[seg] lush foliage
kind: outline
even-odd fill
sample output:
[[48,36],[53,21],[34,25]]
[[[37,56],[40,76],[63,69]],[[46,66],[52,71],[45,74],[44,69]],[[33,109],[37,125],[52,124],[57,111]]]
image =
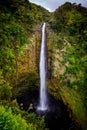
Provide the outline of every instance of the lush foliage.
[[[32,69],[30,72],[28,67],[28,70],[27,68],[28,61],[32,63],[31,59],[33,59],[35,63],[32,65],[34,69],[36,69],[36,59],[35,59],[31,57],[33,53],[32,50],[36,51],[34,50],[36,49],[32,49],[32,47],[35,42],[34,38],[31,39],[31,36],[34,37],[35,30],[37,25],[39,25],[39,29],[43,21],[46,21],[46,18],[49,17],[49,12],[43,8],[34,4],[31,3],[27,0],[20,0],[22,1],[14,0],[0,0],[0,105],[0,130],[27,130],[40,130],[45,129],[44,118],[39,118],[33,113],[30,114],[26,113],[23,119],[22,112],[21,113],[17,107],[17,113],[16,110],[15,105],[11,107],[11,104],[14,104],[12,100],[13,94],[18,94],[18,92],[30,87],[35,85],[35,83],[38,84],[38,77],[35,70],[35,72],[31,73]],[[17,85],[21,86],[20,85],[22,81],[22,86],[24,87],[20,87],[17,89]],[[26,43],[27,45],[31,44],[31,46],[26,47]],[[24,74],[27,69],[27,74]],[[13,86],[16,86],[14,90]],[[36,47],[34,44],[34,48]],[[39,40],[35,41],[38,42],[38,41]],[[4,106],[1,105],[4,104]],[[18,73],[20,72],[21,74]]]
[[[38,68],[36,67],[38,63],[39,57],[38,58],[39,52],[39,44],[41,35],[37,34],[40,32],[39,28],[41,28],[41,23],[44,21],[48,21],[50,24],[50,28],[49,26],[47,31],[48,61],[48,76],[52,83],[50,88],[52,93],[56,98],[60,92],[62,96],[61,96],[64,101],[68,102],[73,111],[76,113],[79,118],[78,122],[79,121],[85,123],[85,118],[84,116],[85,108],[87,108],[87,90],[86,92],[87,86],[86,84],[87,80],[87,22],[87,8],[81,6],[80,4],[78,5],[67,2],[56,10],[55,12],[50,14],[48,11],[41,7],[31,3],[27,0],[20,0],[22,1],[14,0],[0,0],[0,104],[4,104],[4,106],[0,105],[0,129],[5,130],[16,130],[14,129],[20,130],[24,129],[25,130],[45,130],[44,118],[37,117],[34,113],[28,113],[24,112],[23,114],[18,108],[16,109],[12,104],[11,98],[13,93],[18,94],[25,89],[29,89],[29,87],[33,89],[38,88],[39,84]],[[28,64],[31,64],[30,68],[26,69],[28,67]],[[16,86],[15,89],[11,87]],[[27,73],[21,73],[25,71]],[[80,111],[82,114],[79,115]],[[18,74],[20,70],[20,75]],[[36,41],[36,45],[34,44]],[[17,89],[17,85],[19,86]]]
[[29,114],[27,117],[29,121],[28,123],[21,115],[17,113],[17,114],[12,112],[12,108],[11,107],[7,109],[3,106],[0,106],[0,129],[3,130],[44,130],[44,120],[40,118],[39,118],[33,113]]
[[[86,69],[87,63],[87,55],[86,51],[87,47],[87,22],[86,24],[87,18],[87,8],[85,8],[80,5],[73,4],[66,2],[68,3],[66,3],[57,9],[54,13],[54,19],[56,20],[52,21],[52,20],[50,21],[52,29],[54,30],[56,34],[55,36],[56,40],[54,40],[54,45],[53,45],[56,50],[58,49],[60,54],[62,51],[62,57],[63,57],[62,61],[60,56],[61,64],[61,65],[65,66],[65,70],[62,76],[61,74],[60,76],[62,80],[61,82],[65,81],[64,82],[64,85],[72,87],[72,88],[77,87],[79,92],[81,91],[85,92],[86,88],[87,72],[87,67]],[[55,24],[57,28],[54,28]]]
[[[86,115],[85,117],[87,106],[87,82],[87,50],[87,21],[87,8],[81,6],[81,4],[77,5],[75,3],[73,4],[66,2],[65,4],[60,7],[52,14],[53,16],[54,17],[50,19],[50,23],[51,27],[54,32],[54,37],[51,38],[55,39],[51,42],[51,40],[49,40],[52,46],[53,43],[53,53],[52,57],[53,61],[52,63],[53,69],[52,73],[54,78],[58,80],[57,84],[60,86],[60,89],[57,88],[57,85],[55,85],[54,89],[54,95],[55,93],[57,94],[56,96],[57,98],[58,93],[61,93],[62,98],[65,102],[69,104],[69,106],[75,115],[77,114],[78,120],[81,119],[86,124]],[[83,114],[84,115],[79,114],[81,111]],[[55,90],[58,89],[58,90],[56,93]],[[82,101],[81,102],[77,101],[78,100]],[[78,121],[81,123],[82,121]],[[84,130],[86,127],[85,125]],[[53,34],[50,35],[53,36]],[[74,98],[77,97],[76,99]],[[75,106],[76,103],[76,108]],[[71,93],[72,91],[72,95]]]
[[[18,69],[18,56],[20,52],[20,48],[25,44],[28,43],[28,39],[29,35],[31,35],[34,30],[34,28],[36,24],[42,22],[48,15],[49,17],[49,12],[48,12],[43,8],[30,3],[30,2],[26,0],[22,0],[21,2],[16,1],[18,0],[14,0],[8,1],[10,0],[5,1],[1,0],[0,3],[0,12],[1,16],[0,21],[0,67],[3,71],[2,72],[4,77],[10,73],[8,72],[12,73],[14,72],[15,74],[15,68],[17,73]],[[44,13],[45,16],[43,16],[43,11]]]
[[10,100],[10,99],[12,95],[11,91],[11,87],[8,82],[6,82],[2,74],[2,71],[0,69],[0,100]]

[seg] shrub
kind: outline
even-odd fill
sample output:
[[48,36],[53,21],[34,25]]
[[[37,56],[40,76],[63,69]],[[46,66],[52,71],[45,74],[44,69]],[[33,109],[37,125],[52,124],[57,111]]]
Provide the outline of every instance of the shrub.
[[6,112],[6,109],[2,106],[0,106],[0,130],[36,130],[35,126],[33,126],[33,125],[29,123],[29,125],[26,121],[26,120],[23,119],[20,114],[16,115],[13,114],[11,108],[9,108]]

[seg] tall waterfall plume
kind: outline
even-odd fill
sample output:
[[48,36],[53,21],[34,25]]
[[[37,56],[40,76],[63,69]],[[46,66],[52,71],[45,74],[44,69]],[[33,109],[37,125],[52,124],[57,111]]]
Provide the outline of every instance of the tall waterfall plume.
[[46,27],[46,23],[44,23],[42,27],[42,39],[41,44],[40,59],[40,65],[39,63],[40,67],[39,65],[40,73],[40,99],[39,103],[38,110],[43,111],[49,110],[48,109],[48,104],[47,99],[48,101],[47,96],[46,81],[46,56],[45,51],[46,37],[45,31]]

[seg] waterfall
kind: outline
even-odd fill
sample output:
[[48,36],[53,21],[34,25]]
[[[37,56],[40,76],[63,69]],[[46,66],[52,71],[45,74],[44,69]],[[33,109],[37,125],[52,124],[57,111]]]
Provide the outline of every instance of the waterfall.
[[46,23],[44,23],[42,27],[42,39],[41,44],[40,59],[40,67],[39,65],[40,71],[40,98],[38,110],[44,111],[48,109],[47,99],[46,84],[46,61],[45,46],[45,41],[46,41],[45,37],[46,39],[45,35],[46,37],[45,33]]

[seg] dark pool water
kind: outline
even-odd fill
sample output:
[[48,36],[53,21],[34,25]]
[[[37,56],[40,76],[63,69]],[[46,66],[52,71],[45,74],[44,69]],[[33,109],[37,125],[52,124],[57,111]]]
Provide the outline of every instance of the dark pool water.
[[19,104],[23,103],[23,109],[27,111],[29,107],[30,104],[33,104],[33,109],[32,111],[36,113],[36,114],[40,116],[44,115],[45,117],[46,128],[49,128],[49,130],[79,130],[81,129],[77,128],[73,120],[69,117],[69,113],[67,109],[67,105],[66,107],[63,102],[60,100],[55,100],[52,96],[48,94],[49,101],[48,106],[49,104],[49,110],[45,111],[37,111],[38,97],[39,93],[38,95],[38,91],[28,90],[21,93],[21,94],[17,96],[17,100]]

